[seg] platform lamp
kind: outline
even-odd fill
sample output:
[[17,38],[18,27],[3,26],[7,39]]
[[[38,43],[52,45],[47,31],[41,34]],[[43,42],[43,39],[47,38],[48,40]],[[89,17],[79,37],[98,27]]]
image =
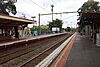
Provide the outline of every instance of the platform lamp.
[[32,21],[36,21],[33,19],[37,17],[35,16],[30,17],[34,20]]
[[[31,17],[34,22],[34,18],[36,18],[36,16],[31,16]],[[33,24],[27,24],[32,26],[30,28],[34,27],[33,26]]]
[[35,16],[30,17],[33,18],[33,21],[35,17],[36,19],[36,16]]

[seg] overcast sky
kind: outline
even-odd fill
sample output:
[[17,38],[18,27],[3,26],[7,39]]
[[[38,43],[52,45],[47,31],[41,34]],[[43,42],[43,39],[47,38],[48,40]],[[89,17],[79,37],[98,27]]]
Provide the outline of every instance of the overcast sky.
[[[26,15],[26,17],[30,19],[32,19],[31,16],[36,16],[35,20],[38,22],[38,16],[39,12],[41,14],[51,13],[51,6],[53,3],[54,7],[54,12],[69,12],[76,11],[81,7],[83,3],[87,1],[88,0],[17,0],[17,3],[15,3],[16,7],[18,12],[16,16],[18,16],[18,17],[22,16],[21,13],[27,14]],[[54,15],[54,19],[58,18],[59,19],[63,20],[63,27],[66,28],[67,26],[74,27],[76,26],[77,20],[77,13],[72,13],[74,14],[69,13],[71,14],[62,14],[62,16],[60,15]],[[53,20],[51,19],[51,15],[46,15],[48,16],[41,16],[41,25],[45,25],[49,23],[47,22]]]

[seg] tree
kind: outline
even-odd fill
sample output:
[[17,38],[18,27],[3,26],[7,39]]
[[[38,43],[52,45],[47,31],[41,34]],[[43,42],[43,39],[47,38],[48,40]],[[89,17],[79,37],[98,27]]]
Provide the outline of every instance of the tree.
[[[79,24],[79,28],[80,30],[84,28],[86,24],[81,22],[85,22],[83,18],[81,18],[85,16],[81,15],[84,13],[89,13],[87,12],[91,13],[96,12],[94,13],[99,12],[100,12],[99,8],[100,10],[99,2],[92,0],[93,1],[89,0],[83,4],[81,8],[78,9],[80,10],[78,10],[80,18],[79,17],[80,21],[78,24]],[[85,19],[86,19],[87,18],[85,18]]]
[[70,29],[72,28],[68,27],[67,26],[66,31],[70,32],[72,30]]
[[46,25],[41,25],[40,27],[41,31],[48,30],[48,26]]
[[38,26],[34,26],[30,29],[33,31],[37,31],[42,30],[40,31],[48,30],[48,26],[44,25],[46,26],[43,25],[41,27],[40,25],[40,29]]
[[81,8],[80,7],[78,11],[81,12],[98,12],[99,10],[99,6],[100,8],[99,3],[100,2],[94,1],[88,1],[84,3]]
[[60,28],[60,33],[62,29],[62,23],[63,25],[62,20],[56,19],[57,20],[53,20],[53,22],[49,22],[49,27],[52,32],[52,27],[56,27]]
[[30,29],[33,31],[39,31],[39,27],[38,26],[34,26]]
[[16,7],[13,2],[14,1],[10,0],[6,2],[3,2],[6,0],[1,0],[0,3],[0,13],[7,15],[9,15],[10,12],[15,15],[17,13],[16,8]]

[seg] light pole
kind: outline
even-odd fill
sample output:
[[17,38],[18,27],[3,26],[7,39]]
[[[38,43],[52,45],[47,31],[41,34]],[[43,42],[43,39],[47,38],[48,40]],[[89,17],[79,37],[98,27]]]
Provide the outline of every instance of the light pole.
[[51,5],[52,9],[51,7],[52,15],[52,23],[53,21],[53,9],[54,5]]

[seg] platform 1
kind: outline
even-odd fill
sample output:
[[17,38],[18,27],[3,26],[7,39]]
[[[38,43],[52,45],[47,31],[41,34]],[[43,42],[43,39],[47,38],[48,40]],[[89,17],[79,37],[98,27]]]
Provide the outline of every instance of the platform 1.
[[25,42],[23,43],[31,41],[32,39],[32,41],[40,39],[46,38],[59,35],[66,34],[68,33],[57,33],[55,34],[50,34],[44,35],[34,36],[26,38],[21,39],[17,40],[19,39],[9,41],[8,43],[8,41],[4,41],[0,43],[0,47],[4,46],[8,46],[6,45],[10,46],[9,45],[22,43]]
[[66,67],[100,67],[100,47],[98,47],[94,44],[93,43],[90,39],[89,41],[89,38],[83,35],[84,36],[82,36],[78,34],[72,48],[68,58],[67,59],[65,66]]

